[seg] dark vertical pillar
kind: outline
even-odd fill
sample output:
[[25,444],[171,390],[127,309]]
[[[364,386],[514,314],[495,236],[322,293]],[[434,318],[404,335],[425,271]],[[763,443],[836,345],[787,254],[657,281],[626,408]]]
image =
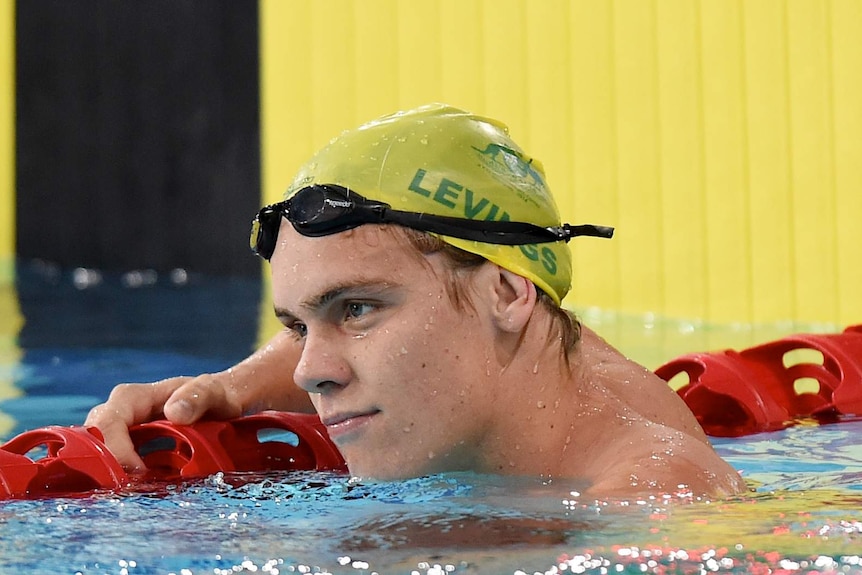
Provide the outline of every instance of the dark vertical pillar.
[[257,2],[250,0],[150,0],[143,2],[96,0],[25,0],[16,4],[16,93],[17,249],[19,257],[44,259],[66,266],[87,266],[105,269],[178,268],[217,274],[258,274],[260,265],[247,248],[249,222],[260,202],[259,95]]

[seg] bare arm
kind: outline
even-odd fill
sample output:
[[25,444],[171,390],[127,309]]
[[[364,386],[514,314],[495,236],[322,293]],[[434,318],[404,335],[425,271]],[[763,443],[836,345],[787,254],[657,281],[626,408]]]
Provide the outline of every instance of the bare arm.
[[98,427],[104,435],[108,447],[125,467],[134,470],[143,470],[144,464],[133,448],[128,432],[130,426],[163,417],[177,424],[190,424],[206,415],[216,418],[225,419],[267,409],[313,412],[313,408],[306,392],[293,384],[293,373],[300,351],[289,334],[281,330],[268,342],[245,360],[225,371],[193,377],[178,377],[147,384],[121,384],[114,388],[106,402],[94,407],[89,413],[84,425]]

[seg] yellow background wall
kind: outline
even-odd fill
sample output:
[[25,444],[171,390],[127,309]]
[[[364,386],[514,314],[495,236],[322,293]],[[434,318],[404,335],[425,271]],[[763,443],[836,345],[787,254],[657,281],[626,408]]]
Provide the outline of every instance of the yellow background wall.
[[14,252],[15,229],[14,224],[14,57],[14,3],[10,0],[0,0],[0,285],[9,279],[6,265]]
[[[12,282],[15,229],[14,224],[14,68],[14,3],[9,0],[0,0],[0,366],[14,365],[21,355],[14,342],[23,321],[20,314],[16,293]],[[10,370],[0,369],[0,401],[18,396],[21,392],[15,386]],[[0,436],[5,436],[15,423],[7,414],[0,412]]]
[[261,0],[263,176],[265,201],[276,201],[295,170],[315,150],[341,131],[380,115],[438,100],[506,121],[518,143],[544,163],[565,219],[618,226],[613,242],[574,240],[575,277],[570,304],[727,322],[809,321],[844,323],[862,322],[862,53],[862,0],[423,0]]

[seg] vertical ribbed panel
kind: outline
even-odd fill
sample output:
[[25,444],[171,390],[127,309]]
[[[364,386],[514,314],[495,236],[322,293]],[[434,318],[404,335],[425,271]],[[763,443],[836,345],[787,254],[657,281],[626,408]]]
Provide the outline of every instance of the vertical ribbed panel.
[[828,42],[832,73],[832,124],[834,140],[834,183],[836,226],[834,231],[822,230],[824,234],[834,234],[836,254],[838,302],[838,321],[858,321],[862,316],[862,298],[859,293],[862,282],[862,257],[859,250],[862,245],[862,138],[862,47],[862,0],[835,0],[831,5]]
[[701,38],[701,26],[699,5],[688,0],[658,0],[656,14],[657,84],[658,196],[661,200],[660,222],[676,222],[671,230],[663,227],[661,234],[662,305],[665,313],[674,316],[689,315],[692,310],[705,309],[708,298],[706,287],[708,264],[703,255],[706,248],[706,231],[709,221],[705,209],[704,144]]
[[750,320],[754,318],[752,311],[752,253],[749,248],[752,237],[749,202],[749,148],[746,128],[748,112],[746,105],[745,61],[746,47],[744,43],[742,1],[710,0],[700,3],[700,81],[703,106],[703,193],[706,224],[702,231],[705,241],[702,255],[706,284],[706,308],[701,316],[712,319]]
[[[751,293],[754,317],[770,320],[791,316],[795,313],[792,257],[793,243],[792,229],[793,197],[792,167],[789,162],[790,144],[787,38],[786,34],[787,10],[786,3],[780,0],[766,0],[762,2],[744,3],[743,32],[747,119],[747,132],[749,159],[749,213],[751,233],[750,243],[753,289]],[[728,283],[732,286],[732,275]]]
[[[14,99],[15,95],[14,72],[14,49],[15,45],[14,24],[14,2],[1,2],[0,7],[0,263],[11,260],[14,253],[15,223],[14,219],[15,203],[14,168],[15,164],[14,149]],[[0,283],[10,280],[0,268]]]
[[862,225],[862,0],[648,0],[578,1],[477,0],[284,2],[261,0],[265,199],[276,199],[300,163],[339,132],[387,112],[440,100],[503,120],[528,152],[543,162],[565,219],[617,225],[619,235],[611,242],[586,239],[571,242],[576,267],[570,304],[711,320],[752,322],[791,320],[848,323],[862,320]]
[[[795,286],[795,316],[812,317],[821,314],[825,317],[836,317],[838,312],[836,253],[836,202],[834,168],[833,92],[829,19],[830,5],[822,0],[797,0],[787,12],[786,33],[787,39],[790,156],[789,160],[791,189],[793,254],[792,275],[788,281]],[[856,74],[862,74],[861,60]],[[862,253],[857,261],[862,265]]]
[[[544,158],[564,218],[619,226],[621,212],[628,207],[621,206],[619,194],[617,117],[614,112],[617,104],[617,85],[615,79],[614,8],[611,2],[578,2],[571,5],[568,21],[570,46],[568,54],[569,65],[561,73],[570,75],[572,88],[570,129],[572,133],[572,151],[561,151],[558,161],[548,156]],[[609,242],[571,242],[574,266],[573,283],[570,301],[577,304],[616,308],[620,306],[622,289],[620,278],[621,255],[620,242],[627,232],[618,228],[617,238]],[[555,171],[570,176],[572,183],[570,188],[557,186]]]
[[[15,193],[14,116],[15,106],[14,61],[15,55],[14,2],[0,2],[0,365],[7,366],[16,365],[22,353],[15,344],[20,329],[23,324],[18,298],[12,278],[14,271],[13,265],[15,230]],[[15,385],[16,374],[10,369],[2,369],[0,373],[0,402],[18,396],[22,393]],[[5,437],[15,425],[15,419],[0,411],[0,436]]]
[[[662,310],[663,298],[662,288],[665,282],[664,263],[662,256],[663,236],[674,231],[662,227],[661,150],[661,137],[658,113],[658,69],[655,1],[616,0],[614,6],[613,47],[615,53],[614,76],[616,96],[617,174],[619,202],[617,243],[620,253],[620,276],[615,280],[620,282],[621,296],[618,306],[630,310]],[[592,193],[588,189],[577,193]]]

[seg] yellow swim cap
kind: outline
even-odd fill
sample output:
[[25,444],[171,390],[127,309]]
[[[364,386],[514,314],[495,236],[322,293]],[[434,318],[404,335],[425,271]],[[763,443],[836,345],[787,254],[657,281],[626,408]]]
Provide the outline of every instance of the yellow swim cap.
[[[337,184],[355,191],[366,198],[386,202],[395,209],[472,219],[522,221],[545,227],[561,225],[560,215],[546,182],[543,168],[539,162],[527,156],[509,136],[507,127],[499,122],[440,104],[432,104],[409,111],[388,115],[341,134],[315,155],[301,168],[288,189],[286,199],[311,184]],[[529,279],[559,304],[571,287],[571,254],[565,241],[513,246],[486,243],[440,235],[442,240],[461,249],[481,256],[508,270]]]

